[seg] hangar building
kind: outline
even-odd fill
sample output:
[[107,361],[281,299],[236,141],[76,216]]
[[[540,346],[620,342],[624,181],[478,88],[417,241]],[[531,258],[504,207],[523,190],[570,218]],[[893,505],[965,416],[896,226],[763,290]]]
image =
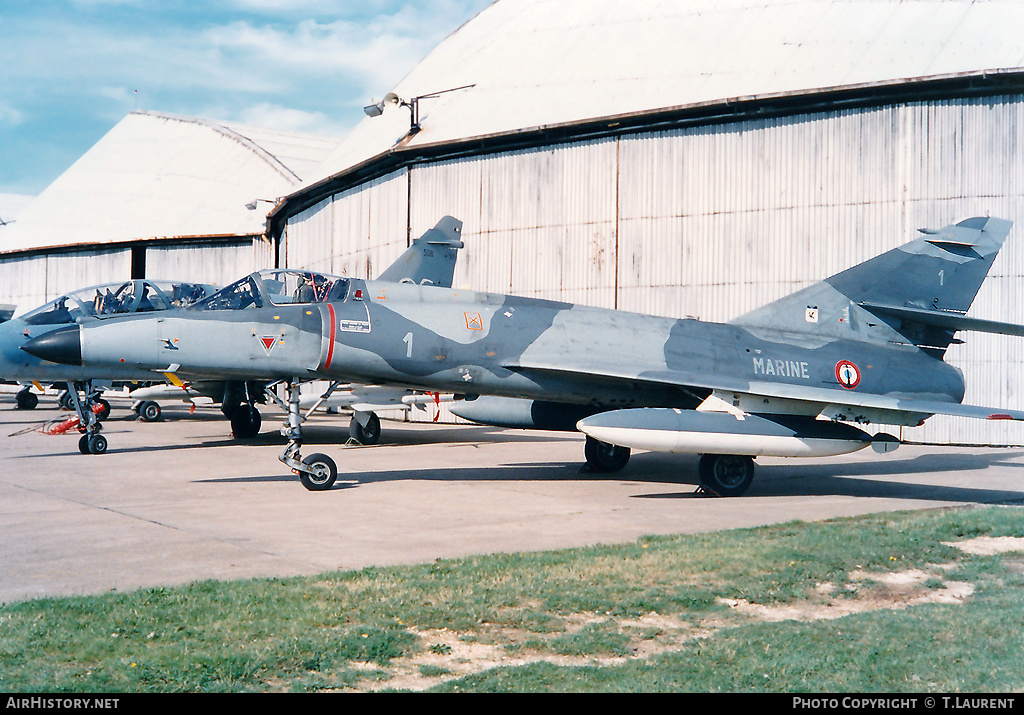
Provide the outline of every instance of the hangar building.
[[16,220],[0,227],[0,304],[14,304],[21,313],[69,290],[136,277],[194,280],[225,284],[253,270],[273,266],[273,254],[264,236],[266,211],[279,197],[294,191],[337,146],[338,139],[217,122],[206,119],[140,111],[129,114],[37,197],[17,209]]
[[[315,177],[270,210],[267,228],[280,264],[370,277],[446,213],[466,222],[455,285],[663,315],[725,321],[914,238],[918,228],[937,228],[978,214],[1009,218],[1017,224],[970,313],[976,317],[1015,322],[1024,291],[1024,63],[1024,3],[989,0],[497,0],[445,39],[393,89],[343,141]],[[966,372],[968,403],[1024,408],[1024,340],[971,333],[946,356]],[[1024,444],[1022,426],[936,417],[900,436],[939,443]]]

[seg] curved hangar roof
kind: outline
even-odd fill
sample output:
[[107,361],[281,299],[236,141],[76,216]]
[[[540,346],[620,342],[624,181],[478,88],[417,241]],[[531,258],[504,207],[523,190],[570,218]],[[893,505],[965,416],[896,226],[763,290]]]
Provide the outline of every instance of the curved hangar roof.
[[254,208],[247,208],[256,199],[274,200],[295,190],[338,144],[338,139],[217,122],[210,120],[149,112],[133,112],[123,119],[54,182],[20,211],[16,220],[0,232],[0,254],[61,246],[120,243],[128,241],[262,235],[269,203],[258,202]]
[[1014,0],[630,0],[497,0],[439,44],[393,91],[403,100],[468,85],[473,86],[418,100],[422,130],[409,139],[410,110],[396,103],[384,103],[382,116],[365,118],[322,166],[318,183],[390,151],[423,148],[470,138],[491,137],[667,109],[719,105],[731,101],[934,78],[1011,72],[1024,66],[1024,3]]

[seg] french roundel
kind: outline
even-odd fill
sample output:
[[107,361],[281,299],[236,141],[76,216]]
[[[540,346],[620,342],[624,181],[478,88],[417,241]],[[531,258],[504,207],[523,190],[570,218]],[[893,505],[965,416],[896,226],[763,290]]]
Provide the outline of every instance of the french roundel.
[[857,366],[852,362],[845,360],[840,360],[836,366],[835,371],[838,382],[846,389],[852,389],[856,388],[860,381],[861,375]]

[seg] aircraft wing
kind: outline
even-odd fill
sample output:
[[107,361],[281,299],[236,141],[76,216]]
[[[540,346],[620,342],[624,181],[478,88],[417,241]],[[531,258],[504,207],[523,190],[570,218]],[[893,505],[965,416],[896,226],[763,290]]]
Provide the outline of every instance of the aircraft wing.
[[584,374],[589,380],[668,386],[688,391],[701,398],[715,393],[725,398],[725,393],[747,396],[757,399],[771,399],[802,402],[820,406],[820,414],[831,417],[842,415],[850,418],[860,412],[864,413],[865,421],[893,424],[915,422],[935,414],[994,420],[1024,420],[1024,411],[968,405],[954,402],[858,392],[853,390],[835,389],[765,381],[751,381],[722,374],[681,371],[649,371],[632,373],[627,370],[612,370],[590,367],[585,370],[576,370],[560,366],[533,364],[505,365],[510,369],[527,375],[531,373],[552,377],[571,374],[576,377]]
[[829,389],[761,382],[751,383],[746,391],[752,395],[804,401],[829,405],[857,407],[875,410],[931,416],[936,414],[994,420],[1000,419],[1017,420],[1024,420],[1024,411],[968,405],[953,402],[851,392]]

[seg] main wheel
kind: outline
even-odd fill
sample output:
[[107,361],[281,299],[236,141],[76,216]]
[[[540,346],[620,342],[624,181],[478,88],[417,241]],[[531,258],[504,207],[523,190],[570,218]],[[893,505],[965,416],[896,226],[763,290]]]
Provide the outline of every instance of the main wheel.
[[18,409],[25,409],[30,410],[35,408],[38,404],[38,396],[27,388],[26,388],[16,393],[16,402]]
[[742,495],[749,487],[752,482],[754,474],[754,462],[752,457],[739,455],[716,455],[708,454],[701,457],[698,470],[700,482],[702,486],[720,496],[726,497]]
[[310,472],[299,472],[300,481],[307,490],[316,491],[328,490],[333,486],[337,478],[337,468],[335,463],[329,456],[319,453],[315,453],[305,457],[302,461],[310,470]]
[[240,406],[231,413],[230,418],[232,433],[235,438],[245,439],[256,437],[259,433],[262,422],[261,416],[258,410],[250,404],[245,404]]
[[353,417],[349,425],[350,435],[353,439],[364,445],[371,445],[375,444],[379,441],[381,434],[381,427],[379,419],[376,414],[371,412],[366,425],[364,426],[360,424],[356,417]]
[[107,401],[101,398],[94,400],[94,405],[98,405],[101,409],[95,414],[99,420],[104,420],[108,418],[111,412],[111,406]]
[[630,449],[600,441],[588,436],[585,443],[584,453],[588,466],[595,472],[609,473],[618,471],[624,468],[630,457]]
[[161,416],[161,407],[156,401],[145,401],[139,406],[138,413],[143,420],[149,422],[154,422],[159,420]]

